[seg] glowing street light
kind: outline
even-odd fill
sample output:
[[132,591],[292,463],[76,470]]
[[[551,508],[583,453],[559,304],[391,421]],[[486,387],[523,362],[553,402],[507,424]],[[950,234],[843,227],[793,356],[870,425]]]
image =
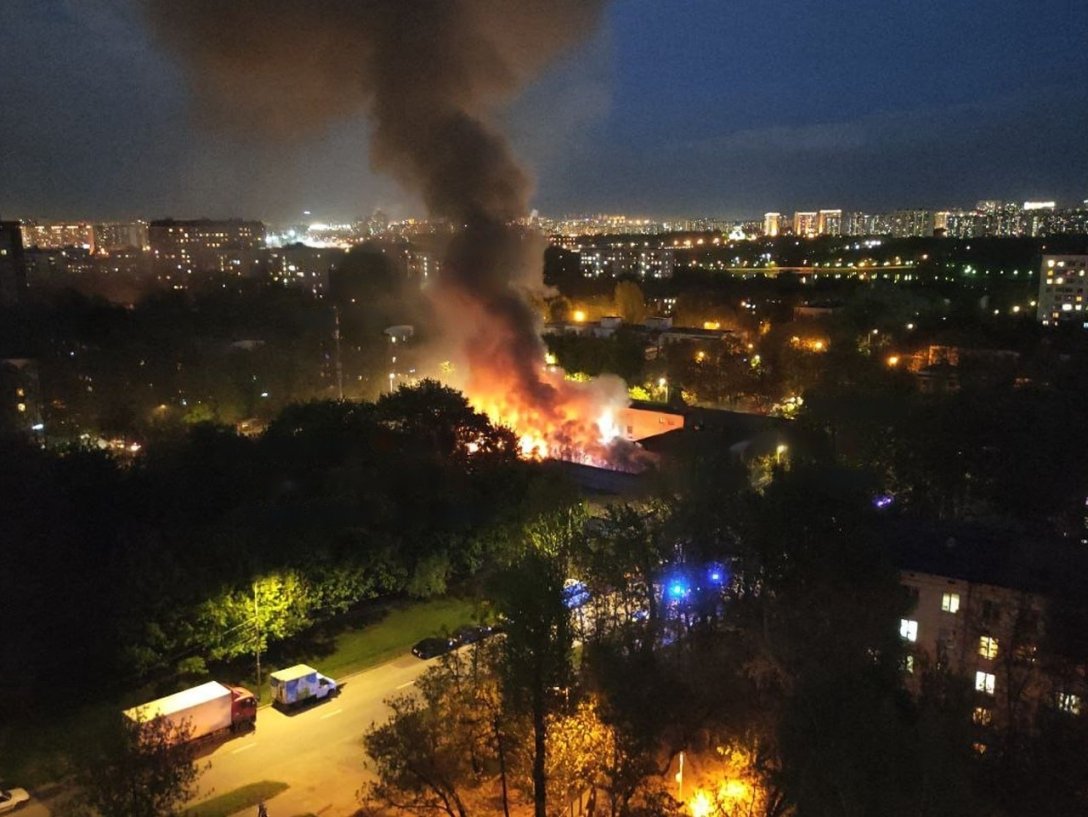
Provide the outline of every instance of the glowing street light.
[[573,318],[575,322],[580,323],[585,322],[586,318],[586,312],[583,310],[575,310],[573,313]]

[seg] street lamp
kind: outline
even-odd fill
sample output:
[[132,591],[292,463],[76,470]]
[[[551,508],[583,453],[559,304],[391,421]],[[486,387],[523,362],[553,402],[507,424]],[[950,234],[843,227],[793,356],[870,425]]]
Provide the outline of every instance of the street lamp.
[[260,662],[261,644],[261,630],[259,614],[258,597],[258,583],[254,582],[253,586],[254,614],[254,621],[256,637],[256,646],[255,650],[256,656],[256,694],[259,702],[261,695],[261,666]]

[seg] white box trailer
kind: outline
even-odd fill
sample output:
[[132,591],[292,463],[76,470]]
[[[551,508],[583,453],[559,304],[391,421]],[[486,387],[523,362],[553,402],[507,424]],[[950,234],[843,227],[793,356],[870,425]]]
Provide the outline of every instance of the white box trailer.
[[171,726],[179,728],[186,724],[190,730],[189,739],[194,740],[232,728],[235,719],[232,713],[232,703],[235,695],[230,688],[216,681],[206,683],[124,711],[124,716],[135,722],[146,723],[159,719],[166,719]]

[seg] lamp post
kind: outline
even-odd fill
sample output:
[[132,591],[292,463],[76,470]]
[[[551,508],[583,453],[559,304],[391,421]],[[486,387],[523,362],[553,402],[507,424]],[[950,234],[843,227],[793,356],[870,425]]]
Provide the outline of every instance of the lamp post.
[[256,581],[253,586],[254,616],[254,620],[256,639],[255,649],[256,659],[256,674],[257,686],[256,693],[258,701],[261,699],[261,666],[260,662],[261,644],[261,629],[259,616],[258,595],[258,586]]

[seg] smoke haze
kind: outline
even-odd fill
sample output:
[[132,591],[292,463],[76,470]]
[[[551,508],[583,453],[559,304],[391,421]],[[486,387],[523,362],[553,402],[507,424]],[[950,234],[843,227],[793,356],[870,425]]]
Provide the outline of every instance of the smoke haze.
[[604,2],[597,0],[246,0],[150,0],[150,20],[157,35],[182,58],[190,76],[201,120],[242,133],[287,140],[299,139],[365,109],[373,123],[371,162],[422,196],[431,216],[446,219],[459,230],[448,249],[439,279],[430,289],[453,357],[468,367],[461,384],[473,404],[552,450],[591,442],[601,435],[593,428],[602,404],[623,402],[624,389],[618,381],[586,389],[546,374],[538,321],[525,293],[539,288],[543,246],[513,223],[526,214],[532,183],[512,155],[506,139],[487,119],[489,112],[513,95],[553,57],[593,30]]

